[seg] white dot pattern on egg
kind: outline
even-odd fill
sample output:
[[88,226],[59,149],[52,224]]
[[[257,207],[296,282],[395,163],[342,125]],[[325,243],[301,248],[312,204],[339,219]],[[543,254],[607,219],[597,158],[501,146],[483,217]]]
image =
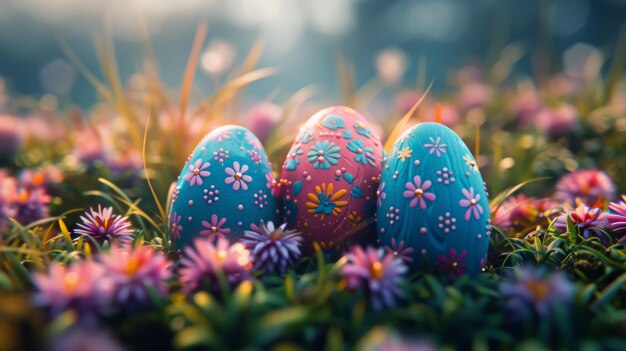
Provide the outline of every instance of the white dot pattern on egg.
[[224,237],[232,241],[241,239],[245,230],[249,230],[251,224],[257,224],[261,221],[275,221],[277,205],[276,194],[276,183],[266,154],[260,141],[247,129],[239,126],[227,125],[218,128],[207,134],[190,155],[181,172],[172,196],[168,227],[171,236],[178,247],[192,244],[194,237]]
[[385,162],[378,192],[377,227],[381,244],[391,247],[393,238],[397,247],[401,244],[412,249],[413,266],[418,269],[423,268],[424,257],[438,271],[454,276],[479,273],[485,263],[491,229],[489,206],[485,187],[474,157],[458,135],[442,124],[430,122],[419,124],[406,132],[395,142]]

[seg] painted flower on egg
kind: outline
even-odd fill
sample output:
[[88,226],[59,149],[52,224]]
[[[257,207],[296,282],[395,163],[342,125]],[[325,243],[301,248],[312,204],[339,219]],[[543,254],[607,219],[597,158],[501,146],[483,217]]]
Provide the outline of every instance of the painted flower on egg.
[[342,249],[348,244],[369,242],[375,240],[375,225],[372,219],[376,210],[377,190],[381,172],[383,153],[380,138],[372,132],[371,127],[359,113],[348,107],[334,106],[318,112],[303,125],[288,154],[282,168],[281,178],[278,184],[282,200],[282,212],[284,219],[301,231],[305,240],[303,247],[304,253],[312,253],[313,242],[318,242],[321,248],[330,247]]
[[168,227],[172,238],[178,247],[191,245],[196,237],[207,237],[213,240],[224,238],[234,241],[242,239],[245,231],[250,229],[250,225],[265,221],[274,221],[276,216],[277,200],[275,196],[275,182],[267,156],[257,138],[248,130],[242,127],[229,125],[218,128],[207,134],[192,152],[179,177],[172,198]]
[[452,130],[441,124],[429,122],[420,124],[409,130],[396,141],[385,161],[379,190],[377,220],[378,234],[382,245],[388,246],[401,241],[411,250],[412,268],[421,268],[425,258],[435,270],[453,276],[478,273],[485,261],[491,228],[486,190],[475,160],[461,139]]

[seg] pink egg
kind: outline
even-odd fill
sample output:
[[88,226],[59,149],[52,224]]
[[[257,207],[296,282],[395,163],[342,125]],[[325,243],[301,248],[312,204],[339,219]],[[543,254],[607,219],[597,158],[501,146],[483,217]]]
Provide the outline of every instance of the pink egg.
[[282,200],[282,212],[285,220],[302,232],[305,239],[304,252],[313,253],[313,243],[318,242],[323,249],[341,249],[351,244],[371,242],[376,238],[374,218],[377,200],[376,195],[382,167],[383,149],[379,136],[374,133],[371,126],[360,113],[350,108],[342,106],[334,106],[322,110],[313,115],[302,127],[292,146],[282,167],[281,178],[279,182]]

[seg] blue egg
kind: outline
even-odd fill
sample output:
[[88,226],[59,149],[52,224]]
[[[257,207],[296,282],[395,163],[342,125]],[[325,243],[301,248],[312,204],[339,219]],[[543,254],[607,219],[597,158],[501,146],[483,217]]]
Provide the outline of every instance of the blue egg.
[[244,230],[249,230],[251,224],[257,224],[261,221],[276,221],[277,202],[275,195],[275,181],[268,158],[258,138],[247,129],[239,126],[228,125],[216,129],[206,135],[189,156],[178,178],[175,190],[172,196],[168,226],[171,237],[178,247],[190,245],[196,237],[225,237],[233,242],[242,238]]
[[474,157],[458,135],[442,124],[429,122],[419,124],[406,132],[395,142],[384,162],[377,202],[377,230],[381,244],[398,252],[410,248],[413,268],[422,269],[428,266],[451,276],[479,273],[486,260],[491,228],[488,195]]

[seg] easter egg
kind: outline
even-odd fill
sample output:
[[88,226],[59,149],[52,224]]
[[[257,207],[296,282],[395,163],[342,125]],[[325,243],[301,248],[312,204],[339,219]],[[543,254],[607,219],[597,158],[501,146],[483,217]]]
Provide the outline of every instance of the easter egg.
[[322,110],[313,115],[301,128],[283,164],[279,183],[282,199],[282,211],[285,220],[302,232],[305,240],[304,252],[313,253],[313,243],[317,242],[322,248],[337,250],[355,243],[365,243],[376,239],[376,231],[374,218],[376,199],[375,193],[378,185],[382,164],[383,150],[380,138],[373,132],[372,128],[362,115],[350,108],[342,106],[334,106]]
[[255,135],[245,128],[239,126],[227,125],[218,128],[207,134],[189,156],[178,178],[171,200],[169,223],[170,234],[177,247],[189,246],[196,237],[225,237],[232,242],[241,239],[245,230],[250,230],[250,224],[257,224],[261,221],[275,221],[278,200],[274,197],[275,182],[267,156],[262,145]]
[[486,189],[474,157],[458,135],[440,123],[428,122],[419,124],[408,130],[395,142],[384,162],[377,200],[377,226],[380,243],[394,251],[410,248],[413,268],[424,268],[425,263],[439,271],[452,275],[477,274],[485,263],[491,230],[490,214]]

